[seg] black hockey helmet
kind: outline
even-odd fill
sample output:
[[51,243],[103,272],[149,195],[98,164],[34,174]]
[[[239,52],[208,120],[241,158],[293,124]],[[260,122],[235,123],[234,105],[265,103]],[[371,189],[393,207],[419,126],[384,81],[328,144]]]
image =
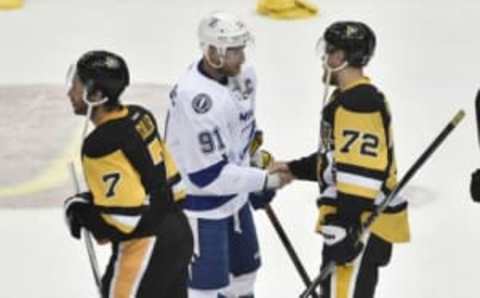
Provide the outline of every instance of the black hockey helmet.
[[87,94],[89,95],[97,91],[101,91],[104,96],[108,98],[106,104],[110,105],[114,105],[118,103],[118,99],[120,95],[129,84],[129,73],[127,65],[123,58],[113,53],[106,51],[89,51],[80,57],[76,64],[76,73],[78,77],[85,85],[87,89]]
[[376,44],[376,38],[374,32],[365,24],[361,22],[349,21],[340,21],[332,24],[327,28],[324,34],[324,39],[327,43],[327,52],[331,52],[332,50],[339,49],[344,50],[346,54],[346,58],[349,65],[356,67],[362,67],[366,65],[372,56],[373,56]]

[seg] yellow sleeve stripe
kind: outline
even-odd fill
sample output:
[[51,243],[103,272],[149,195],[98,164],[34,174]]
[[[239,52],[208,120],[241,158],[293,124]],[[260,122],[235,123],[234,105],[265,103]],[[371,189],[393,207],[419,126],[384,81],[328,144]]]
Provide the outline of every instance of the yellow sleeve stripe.
[[158,165],[159,164],[163,161],[162,154],[162,147],[159,139],[157,138],[153,138],[155,139],[148,144],[148,149],[154,165]]
[[119,215],[101,214],[102,218],[110,225],[116,228],[123,233],[128,234],[132,232],[136,227],[141,218],[141,216],[129,216]]
[[162,143],[162,151],[165,162],[166,171],[167,175],[167,179],[169,179],[172,177],[173,177],[178,174],[178,170],[177,168],[173,157],[169,151],[166,145],[167,144]]
[[176,202],[182,200],[186,198],[187,192],[184,190],[178,192],[174,192],[174,201]]
[[181,180],[177,181],[172,187],[172,188],[174,195],[174,200],[177,201],[181,200],[185,198],[187,194],[186,188]]

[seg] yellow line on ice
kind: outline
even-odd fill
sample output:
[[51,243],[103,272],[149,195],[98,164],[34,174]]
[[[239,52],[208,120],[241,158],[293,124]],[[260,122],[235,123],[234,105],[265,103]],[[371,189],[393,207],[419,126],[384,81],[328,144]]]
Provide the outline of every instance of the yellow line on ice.
[[[30,180],[19,183],[15,185],[4,187],[0,186],[0,198],[5,197],[12,197],[25,195],[44,191],[61,185],[65,183],[67,179],[70,179],[68,168],[68,163],[71,162],[76,152],[78,152],[81,144],[80,137],[82,125],[75,131],[71,140],[59,157],[53,160],[47,165],[46,169]],[[79,162],[77,157],[74,163],[78,164]],[[76,168],[78,168],[77,164]]]

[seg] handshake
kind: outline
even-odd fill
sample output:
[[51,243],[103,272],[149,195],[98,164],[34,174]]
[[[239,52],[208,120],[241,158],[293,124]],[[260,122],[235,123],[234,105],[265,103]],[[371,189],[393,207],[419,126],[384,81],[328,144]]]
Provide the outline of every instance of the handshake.
[[267,174],[265,180],[262,191],[249,193],[249,199],[254,209],[264,209],[272,201],[276,194],[276,190],[281,188],[290,183],[295,178],[291,173],[286,163],[284,162],[274,162],[272,155],[268,151],[259,149],[251,155],[251,166],[266,170]]
[[265,208],[273,199],[276,194],[276,190],[281,188],[290,183],[295,178],[292,174],[286,162],[278,162],[274,161],[272,154],[266,150],[260,149],[263,143],[263,133],[260,131],[256,131],[249,149],[251,160],[251,166],[266,170],[267,172],[262,191],[249,193],[249,199],[255,209]]
[[280,162],[274,161],[273,157],[271,153],[265,150],[260,149],[253,154],[251,158],[251,165],[258,168],[267,170],[267,175],[264,186],[264,191],[267,191],[279,189],[288,184],[295,178],[288,167],[287,162]]
[[268,177],[277,177],[273,179],[278,179],[277,185],[278,185],[277,189],[281,188],[286,185],[293,181],[296,177],[292,174],[286,162],[278,161],[279,162],[272,161],[268,167],[265,169],[269,172]]

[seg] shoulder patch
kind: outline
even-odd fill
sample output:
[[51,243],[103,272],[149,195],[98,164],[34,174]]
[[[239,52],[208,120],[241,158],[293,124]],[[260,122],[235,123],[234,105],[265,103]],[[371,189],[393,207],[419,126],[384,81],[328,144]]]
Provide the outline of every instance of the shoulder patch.
[[204,114],[210,110],[213,104],[213,102],[211,98],[208,94],[202,93],[200,93],[193,98],[192,103],[192,107],[195,111],[196,112],[200,114]]

